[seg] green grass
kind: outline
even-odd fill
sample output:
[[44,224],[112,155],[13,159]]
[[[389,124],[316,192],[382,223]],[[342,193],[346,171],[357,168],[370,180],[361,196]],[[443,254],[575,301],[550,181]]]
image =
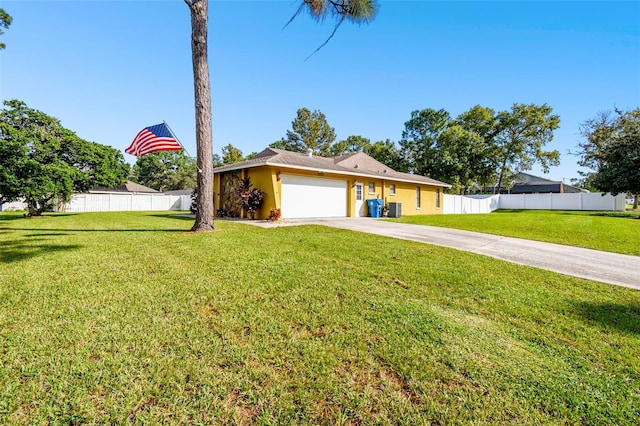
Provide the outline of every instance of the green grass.
[[317,226],[264,229],[219,220],[216,232],[194,235],[186,232],[192,221],[156,213],[127,213],[54,215],[41,219],[23,219],[17,214],[0,214],[0,424],[225,424],[497,424],[638,424],[640,405],[640,292],[565,276],[450,249]]
[[445,215],[410,216],[390,220],[414,224],[444,227],[500,235],[568,245],[625,254],[640,256],[640,213],[624,212],[562,211],[528,210],[499,210],[489,214]]

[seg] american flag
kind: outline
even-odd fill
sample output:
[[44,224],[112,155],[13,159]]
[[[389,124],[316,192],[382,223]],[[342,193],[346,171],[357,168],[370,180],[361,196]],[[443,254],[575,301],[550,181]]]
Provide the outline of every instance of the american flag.
[[147,127],[141,130],[136,136],[130,145],[125,151],[127,153],[135,156],[140,157],[153,152],[162,151],[175,151],[183,149],[177,140],[171,132],[165,122],[157,125]]

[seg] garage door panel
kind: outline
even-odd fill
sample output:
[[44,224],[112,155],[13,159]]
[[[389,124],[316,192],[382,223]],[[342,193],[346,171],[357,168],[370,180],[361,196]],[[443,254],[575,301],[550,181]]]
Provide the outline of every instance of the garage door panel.
[[343,180],[290,175],[281,175],[281,202],[282,218],[330,217],[347,217],[347,181]]

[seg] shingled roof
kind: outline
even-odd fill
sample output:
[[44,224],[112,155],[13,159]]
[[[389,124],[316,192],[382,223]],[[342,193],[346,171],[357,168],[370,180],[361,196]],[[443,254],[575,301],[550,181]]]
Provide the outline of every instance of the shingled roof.
[[452,185],[423,176],[400,172],[394,170],[364,153],[360,152],[347,154],[335,157],[325,157],[310,155],[273,148],[267,148],[252,158],[244,161],[215,168],[213,173],[219,173],[262,166],[273,166],[285,168],[299,169],[342,174],[361,177],[373,177],[404,182],[426,184],[443,187],[448,187]]
[[101,186],[92,187],[89,191],[90,193],[99,192],[115,192],[138,193],[157,193],[161,192],[156,190],[128,180],[125,184],[114,187],[109,188]]

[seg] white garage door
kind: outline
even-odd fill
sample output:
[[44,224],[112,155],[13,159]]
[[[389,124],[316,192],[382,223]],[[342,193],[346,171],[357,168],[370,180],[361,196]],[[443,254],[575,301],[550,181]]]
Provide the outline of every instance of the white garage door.
[[341,217],[347,217],[347,181],[343,180],[329,179],[288,175],[281,175],[281,210],[283,218]]

